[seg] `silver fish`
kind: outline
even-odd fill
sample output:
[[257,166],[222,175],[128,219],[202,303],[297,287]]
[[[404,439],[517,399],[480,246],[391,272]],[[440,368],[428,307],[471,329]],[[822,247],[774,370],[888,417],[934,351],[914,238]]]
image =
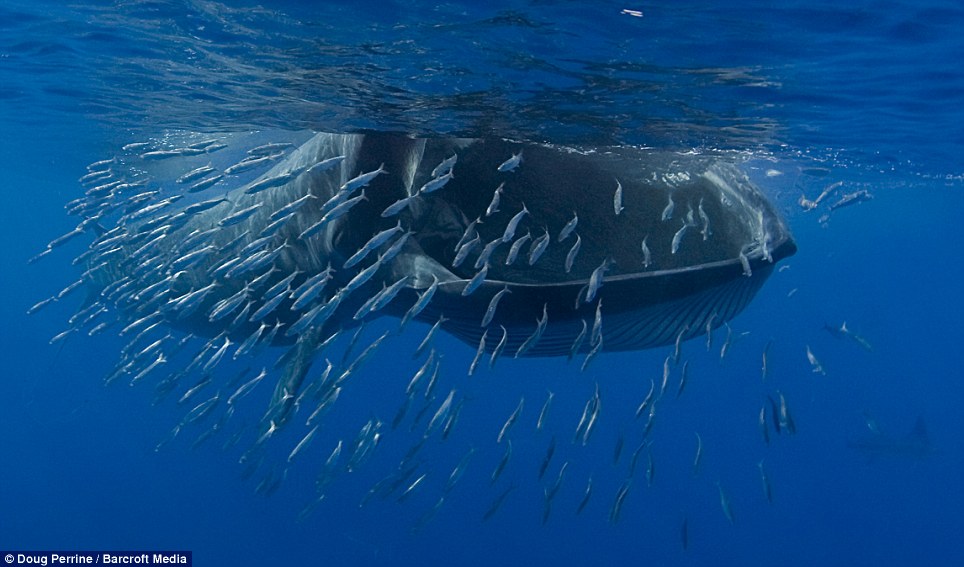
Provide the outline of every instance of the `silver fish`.
[[826,376],[826,373],[822,366],[820,362],[810,349],[809,345],[806,345],[806,355],[809,362],[812,368],[812,372],[821,374]]
[[646,412],[653,400],[655,393],[655,383],[651,378],[651,386],[647,395],[638,407],[635,414],[637,420],[642,414]]
[[286,184],[301,174],[305,168],[297,168],[290,171],[257,181],[250,184],[243,192],[246,194],[253,194],[261,192],[271,188],[278,187]]
[[589,365],[596,356],[601,352],[603,345],[603,341],[601,335],[596,344],[592,346],[591,350],[589,351],[580,368],[580,372],[585,372]]
[[433,338],[441,324],[448,320],[442,315],[439,319],[430,329],[422,341],[417,348],[413,356],[414,358],[418,358],[428,345],[431,344]]
[[436,354],[434,349],[433,349],[426,360],[410,381],[405,391],[407,397],[412,397],[423,379],[427,376],[435,361]]
[[380,268],[382,265],[380,261],[376,261],[375,263],[361,271],[355,276],[342,288],[341,293],[346,296],[369,281]]
[[285,142],[286,143],[267,143],[247,150],[248,155],[259,156],[269,155],[278,151],[291,147],[294,144]]
[[430,436],[442,423],[449,414],[452,406],[452,402],[456,391],[453,388],[433,416],[429,423],[423,436],[426,438]]
[[360,174],[348,181],[340,187],[340,193],[349,194],[353,192],[357,189],[367,185],[376,177],[381,174],[385,174],[389,173],[384,168],[384,162],[376,170],[369,172]]
[[343,162],[347,157],[343,155],[340,155],[323,160],[314,164],[306,170],[305,174],[313,174],[329,170]]
[[414,233],[413,231],[406,231],[378,257],[378,263],[384,264],[391,260],[403,250],[408,240]]
[[477,234],[475,227],[480,222],[481,218],[479,217],[474,220],[468,224],[462,235],[456,245],[454,246],[453,251],[457,252],[461,249],[463,245],[471,240],[473,236]]
[[405,275],[398,280],[384,289],[375,296],[376,298],[370,310],[373,312],[379,311],[394,299],[406,285],[411,276]]
[[511,292],[506,285],[503,289],[496,293],[491,299],[481,323],[481,327],[487,327],[491,322],[493,318],[499,302],[504,295]]
[[461,245],[456,254],[455,258],[453,259],[452,266],[456,268],[462,264],[468,255],[480,242],[480,236],[476,235],[475,237]]
[[475,451],[475,447],[470,447],[469,451],[462,458],[450,474],[446,483],[444,490],[445,493],[449,493],[463,475],[471,458]]
[[511,439],[508,438],[505,451],[502,458],[493,472],[491,476],[491,484],[494,484],[499,478],[506,467],[512,455],[512,444]]
[[474,265],[475,269],[479,269],[484,265],[488,264],[493,252],[503,243],[501,237],[497,237],[497,238],[487,243],[478,257]]
[[502,238],[504,242],[509,242],[514,236],[519,224],[525,215],[530,213],[523,202],[523,208],[511,218],[507,225]]
[[484,281],[488,271],[488,263],[472,277],[462,290],[461,294],[463,297],[467,296],[477,289]]
[[515,409],[503,425],[497,437],[497,443],[501,443],[522,412],[524,405],[524,398],[523,396]]
[[494,193],[489,205],[486,209],[485,216],[488,217],[494,214],[499,211],[499,207],[502,193],[504,186],[504,181],[495,189]]
[[468,375],[472,376],[474,373],[478,363],[485,351],[486,342],[487,334],[487,329],[481,337],[477,351],[469,367],[468,371]]
[[647,243],[648,235],[642,239],[641,248],[643,255],[643,267],[647,268],[651,265],[652,261],[652,255]]
[[247,158],[225,169],[223,174],[230,175],[241,173],[264,165],[281,157],[284,154],[279,152],[261,157],[253,158]]
[[219,174],[202,180],[189,187],[187,190],[188,193],[193,193],[202,191],[212,186],[221,181],[225,177],[221,174]]
[[452,170],[440,177],[434,178],[427,182],[419,189],[418,193],[423,194],[434,192],[444,187],[453,177]]
[[250,206],[239,210],[220,220],[217,224],[222,227],[235,225],[242,222],[253,215],[263,204],[260,202]]
[[354,254],[346,261],[343,267],[348,268],[352,267],[362,260],[373,250],[377,248],[386,242],[396,234],[402,231],[400,220],[396,226],[383,230],[373,236]]
[[418,196],[417,194],[399,199],[390,205],[381,213],[381,217],[386,218],[397,215],[409,206]]
[[766,499],[768,503],[772,504],[773,500],[771,485],[767,474],[764,468],[764,461],[762,460],[757,463],[760,472],[763,491]]
[[508,159],[498,166],[497,170],[500,172],[510,172],[517,168],[521,164],[523,160],[522,152],[521,150],[516,154],[514,154]]
[[552,391],[548,391],[548,395],[546,400],[543,405],[539,415],[537,421],[536,427],[537,431],[541,431],[544,427],[552,401],[554,397],[554,393]]
[[577,234],[576,237],[576,241],[570,249],[566,256],[564,268],[566,273],[570,273],[571,270],[574,264],[575,259],[580,250],[581,246],[581,236]]
[[567,222],[565,226],[561,229],[557,238],[557,242],[562,242],[567,239],[576,228],[578,224],[578,217],[577,213],[573,210],[573,218]]
[[314,437],[320,425],[315,425],[298,443],[289,454],[287,461],[289,463],[306,447],[308,446]]
[[602,312],[601,314],[602,299],[600,298],[597,303],[594,320],[594,322],[590,336],[590,345],[596,345],[602,338]]
[[262,369],[261,373],[241,386],[231,395],[226,403],[230,406],[248,394],[254,387],[258,385],[267,374],[267,369]]
[[187,172],[176,179],[176,183],[183,184],[199,179],[212,172],[217,171],[209,163],[208,165],[202,166]]
[[495,362],[501,354],[506,346],[508,335],[507,329],[501,325],[500,326],[503,332],[502,337],[492,352],[490,357],[489,364],[491,370],[494,366]]
[[179,157],[185,155],[178,149],[171,150],[155,150],[143,153],[140,155],[141,159],[148,160],[158,160],[167,159],[173,157]]
[[694,476],[698,476],[700,465],[702,454],[702,441],[701,437],[698,432],[694,432],[696,437],[697,442],[697,446],[695,455],[692,467]]
[[550,236],[547,229],[544,234],[533,241],[530,249],[528,262],[530,266],[535,264],[535,263],[543,254],[549,245]]
[[421,293],[419,297],[410,309],[405,314],[401,322],[400,327],[404,327],[406,323],[419,314],[428,304],[436,292],[439,284],[438,278],[433,274],[433,283]]
[[515,240],[510,248],[505,261],[505,265],[510,265],[514,263],[525,243],[531,240],[531,233],[527,232],[525,235]]
[[615,500],[610,510],[609,519],[610,523],[614,524],[618,523],[623,505],[626,497],[631,487],[631,479],[626,479],[617,492]]
[[623,202],[623,189],[621,184],[617,179],[617,186],[614,193],[613,202],[614,211],[615,215],[619,215],[624,209]]
[[547,304],[544,304],[542,317],[537,322],[537,328],[519,347],[515,354],[515,358],[521,356],[537,344],[546,328],[548,320],[547,309]]
[[588,326],[586,321],[582,319],[582,328],[575,338],[569,352],[568,356],[568,360],[571,360],[580,349],[582,344],[584,341],[588,331]]
[[675,204],[672,197],[672,194],[668,194],[668,203],[664,209],[661,214],[661,220],[666,221],[671,219],[675,208]]
[[199,213],[214,207],[222,203],[228,202],[227,198],[221,197],[223,198],[215,198],[191,205],[185,208],[183,212],[189,215],[191,215]]
[[745,253],[744,249],[740,249],[738,256],[739,260],[743,269],[743,274],[747,277],[752,277],[752,271],[750,263],[748,258]]
[[590,476],[588,480],[586,489],[585,489],[583,497],[578,506],[576,510],[577,515],[581,513],[585,508],[587,506],[592,494],[592,477]]
[[675,233],[671,243],[671,253],[676,254],[679,249],[683,237],[690,226],[688,223],[684,222],[681,228]]
[[705,242],[712,233],[710,226],[710,220],[708,216],[703,207],[703,199],[701,198],[698,205],[698,215],[702,222],[702,226],[701,233]]
[[595,298],[598,291],[603,285],[605,274],[608,270],[612,262],[608,257],[592,272],[584,300],[585,303],[590,303]]
[[685,361],[684,362],[681,370],[681,374],[676,394],[677,399],[681,396],[687,382],[688,370],[688,366],[689,360]]
[[721,507],[725,516],[731,525],[734,523],[734,518],[731,506],[730,501],[722,486],[720,482],[716,482],[717,487],[719,492]]
[[453,155],[445,159],[436,166],[431,172],[431,176],[434,178],[449,172],[453,169],[456,163],[458,158],[458,154],[453,154]]

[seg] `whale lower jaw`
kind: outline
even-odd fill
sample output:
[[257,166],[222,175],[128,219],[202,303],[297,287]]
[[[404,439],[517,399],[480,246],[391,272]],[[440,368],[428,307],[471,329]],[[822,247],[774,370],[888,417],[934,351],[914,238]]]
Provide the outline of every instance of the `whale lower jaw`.
[[[751,275],[745,275],[738,261],[696,271],[683,269],[674,274],[650,274],[607,281],[597,294],[601,301],[603,343],[600,351],[607,352],[637,350],[663,346],[704,334],[722,326],[745,309],[773,271],[775,262],[794,253],[796,248],[792,240],[787,239],[773,250],[773,262],[761,259],[753,261]],[[548,323],[540,339],[519,356],[548,357],[587,353],[593,348],[588,336],[576,345],[580,333],[593,327],[596,303],[575,303],[582,284],[563,286],[515,286],[501,282],[487,282],[486,287],[473,293],[474,302],[462,297],[443,297],[419,318],[430,323],[444,316],[442,328],[468,345],[477,346],[487,331],[485,350],[492,353],[503,335],[499,325],[491,324],[488,331],[480,325],[491,296],[506,286],[513,292],[503,299],[499,307],[502,313],[514,313],[513,318],[503,317],[499,323],[506,328],[505,356],[514,356],[523,344],[535,331],[544,305],[550,305]],[[673,289],[672,298],[668,299],[667,287]]]

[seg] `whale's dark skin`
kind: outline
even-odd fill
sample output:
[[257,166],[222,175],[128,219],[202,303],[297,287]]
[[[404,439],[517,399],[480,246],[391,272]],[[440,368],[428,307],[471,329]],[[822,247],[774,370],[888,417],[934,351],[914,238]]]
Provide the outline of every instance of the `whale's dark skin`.
[[[252,241],[270,223],[270,213],[310,192],[314,197],[275,236],[268,248],[287,242],[260,291],[298,270],[293,287],[331,265],[335,274],[318,301],[327,300],[390,245],[391,241],[350,270],[341,265],[376,233],[399,223],[411,235],[401,253],[383,265],[369,282],[345,297],[336,312],[313,334],[320,338],[360,324],[352,316],[370,296],[406,276],[405,288],[385,308],[366,317],[403,316],[436,279],[438,291],[417,318],[432,324],[444,316],[441,328],[475,347],[486,329],[480,324],[493,295],[507,288],[488,327],[487,350],[493,350],[506,329],[505,357],[513,354],[535,330],[544,310],[549,318],[542,338],[523,355],[549,356],[569,353],[584,323],[591,327],[601,301],[603,351],[649,348],[698,334],[727,322],[746,306],[778,261],[794,253],[795,246],[786,225],[763,195],[733,166],[709,157],[685,156],[628,148],[604,148],[591,151],[491,138],[475,139],[415,138],[397,133],[316,134],[294,150],[264,177],[345,155],[344,163],[328,172],[304,174],[284,185],[248,196],[241,186],[218,185],[193,201],[223,195],[230,201],[185,219],[175,217],[174,227],[153,255],[169,255],[159,266],[185,253],[176,244],[194,231],[211,229],[233,212],[260,202],[263,206],[243,223],[218,229],[209,242],[219,250],[166,285],[172,298],[213,283],[210,270]],[[524,205],[528,211],[514,237],[530,233],[534,239],[548,231],[551,238],[546,254],[530,267],[527,245],[511,267],[504,264],[511,242],[500,245],[491,258],[485,281],[469,296],[462,295],[483,245],[501,236],[508,222]],[[222,334],[240,342],[260,324],[226,318],[210,323],[207,315],[216,302],[236,293],[264,270],[236,279],[222,278],[200,308],[187,318],[164,312],[169,323],[205,336]],[[300,240],[297,235],[320,218],[322,206],[346,180],[381,167],[386,171],[363,188],[366,199],[314,236]],[[92,270],[92,280],[102,287],[126,277],[137,277],[135,287],[143,289],[171,275],[170,268],[137,273],[137,263],[113,260]],[[451,180],[441,189],[419,197],[399,215],[383,219],[381,212],[399,199],[412,195],[430,179],[432,169],[451,155],[458,155]],[[282,332],[303,314],[286,299],[265,321],[282,325],[275,344],[294,343],[299,337]],[[458,242],[474,219],[481,243],[458,268],[452,268]],[[610,265],[593,302],[579,301],[593,273],[606,260]],[[565,259],[578,234],[582,247],[569,273],[564,270]],[[689,212],[691,225],[674,254],[670,244]],[[557,242],[557,234],[578,213],[578,228],[563,243]],[[494,191],[504,182],[499,212],[485,218]],[[513,171],[501,172],[497,166],[521,151],[523,160]],[[143,303],[125,301],[132,318],[146,314]],[[618,182],[622,187],[622,212],[614,213],[613,196]],[[644,267],[641,243],[645,237],[652,256],[651,266]],[[670,219],[660,219],[671,195],[676,206]],[[710,221],[706,240],[704,236],[700,207]],[[260,305],[257,290],[251,290],[252,312]],[[221,247],[242,235],[240,243],[221,253]],[[587,353],[592,347],[587,339],[575,350]],[[142,243],[138,241],[124,246],[129,254]],[[131,232],[151,216],[127,227]]]

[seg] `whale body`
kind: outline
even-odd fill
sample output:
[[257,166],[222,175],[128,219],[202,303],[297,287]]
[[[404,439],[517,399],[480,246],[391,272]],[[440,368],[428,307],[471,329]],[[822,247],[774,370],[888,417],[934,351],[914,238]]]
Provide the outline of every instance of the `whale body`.
[[[286,297],[262,320],[281,327],[271,338],[273,344],[293,344],[304,332],[285,333],[311,309],[336,299],[317,324],[300,324],[321,338],[381,316],[403,317],[434,283],[433,297],[416,316],[474,346],[488,332],[487,351],[494,349],[504,334],[504,355],[550,356],[589,351],[596,345],[575,340],[602,315],[602,351],[644,349],[685,339],[724,324],[745,308],[778,261],[794,253],[796,247],[785,223],[764,196],[734,165],[709,157],[687,156],[629,148],[580,149],[491,138],[469,139],[421,138],[389,133],[345,134],[317,133],[276,161],[274,167],[245,183],[228,178],[148,215],[142,213],[150,204],[125,209],[112,227],[103,226],[87,260],[89,284],[107,294],[131,320],[157,311],[167,323],[206,336],[224,335],[237,342],[251,335],[261,324],[236,315],[211,320],[211,310],[226,298],[244,295],[236,311],[257,312],[266,299],[258,294],[294,273],[289,290],[330,267],[331,279],[313,301],[296,309]],[[175,167],[135,156],[159,190],[153,202],[185,190],[169,179],[213,158],[186,153]],[[342,199],[361,197],[350,209],[311,235],[300,237],[332,208],[329,201],[352,179],[365,172],[379,172]],[[239,276],[218,267],[273,250],[272,261]],[[276,211],[309,194],[304,204],[268,238],[261,237]],[[401,289],[384,307],[357,318],[362,304],[395,282]],[[342,268],[375,234],[394,227],[396,233],[354,266]],[[418,191],[433,180],[432,170],[455,156],[449,179],[439,190]],[[483,280],[469,294],[463,292],[480,270],[474,265],[487,244],[491,244]],[[174,299],[210,287],[190,313],[182,313]],[[469,230],[479,242],[457,267],[452,264]],[[294,172],[284,184],[255,192],[244,191],[261,181]],[[372,278],[348,294],[340,293],[356,275],[371,267]],[[505,262],[513,241],[526,235],[528,240],[511,266]],[[191,205],[221,195],[224,199],[203,211],[184,215]],[[546,249],[531,266],[529,262],[532,242],[542,236]],[[501,243],[508,223],[524,209],[512,239]],[[315,164],[343,155],[339,164],[320,173],[310,169]],[[563,243],[556,241],[561,229],[577,216],[576,227]],[[378,256],[404,237],[400,250],[384,262]],[[253,213],[237,223],[224,224],[225,219],[254,207]],[[501,185],[497,211],[486,217],[495,189]],[[382,215],[392,204],[411,198],[398,214]],[[499,166],[516,155],[521,163],[506,172]],[[186,263],[177,260],[200,250],[201,261]],[[580,246],[567,271],[565,263],[577,238]],[[492,315],[486,316],[494,295],[504,290]],[[519,348],[540,328],[539,338],[520,353]],[[585,301],[594,272],[598,275],[591,301]],[[613,198],[618,185],[622,210],[616,215]],[[259,238],[265,241],[252,250],[240,251]],[[102,214],[95,220],[102,225],[111,216]]]

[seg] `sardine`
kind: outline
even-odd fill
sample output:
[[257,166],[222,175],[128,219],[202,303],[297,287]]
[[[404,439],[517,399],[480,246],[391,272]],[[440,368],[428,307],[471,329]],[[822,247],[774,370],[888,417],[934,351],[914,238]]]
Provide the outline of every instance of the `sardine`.
[[499,212],[499,208],[501,197],[502,192],[504,187],[504,181],[494,190],[493,196],[486,210],[485,214],[486,218],[498,212]]
[[512,446],[511,439],[507,439],[506,449],[503,456],[491,475],[491,479],[490,484],[494,484],[505,469],[512,455]]
[[764,461],[762,460],[757,463],[760,472],[763,492],[766,499],[768,503],[773,504],[773,499],[771,485],[769,481],[768,476],[764,468]]
[[606,258],[591,274],[589,282],[584,299],[584,303],[590,303],[595,297],[599,290],[603,286],[605,274],[608,270],[612,262],[609,258]]
[[479,287],[484,281],[488,272],[488,264],[486,264],[470,279],[462,290],[461,295],[464,297],[469,295]]
[[617,180],[617,185],[614,193],[613,202],[614,211],[615,215],[619,215],[624,209],[623,202],[623,189],[621,183]]
[[682,240],[687,230],[690,226],[688,223],[684,222],[682,226],[674,235],[671,244],[671,253],[675,255],[678,251],[681,244]]
[[721,507],[726,518],[730,524],[734,524],[734,518],[733,513],[731,507],[730,501],[722,486],[720,482],[715,482],[718,488],[720,499]]
[[478,363],[485,351],[487,333],[487,329],[480,339],[479,345],[476,353],[473,359],[470,364],[468,371],[468,375],[471,376],[473,375],[475,370]]
[[329,170],[342,163],[346,158],[345,154],[339,156],[331,157],[316,163],[309,167],[305,172],[307,174],[314,174]]
[[489,367],[490,369],[494,368],[495,362],[501,354],[506,346],[508,335],[507,329],[504,326],[500,325],[503,331],[502,336],[499,342],[493,350],[490,357],[489,362]]
[[554,393],[552,391],[548,391],[548,395],[546,400],[543,405],[541,410],[537,421],[536,426],[537,431],[541,431],[544,427],[552,401],[554,397]]
[[253,215],[263,204],[259,202],[255,204],[237,211],[222,219],[217,224],[221,227],[232,226],[242,222]]
[[445,186],[453,177],[452,171],[449,172],[439,177],[434,178],[425,183],[418,191],[419,194],[425,194],[437,191]]
[[661,220],[666,221],[671,219],[675,208],[675,204],[672,197],[671,192],[668,196],[668,203],[664,209],[661,214]]
[[641,250],[643,254],[643,267],[648,268],[652,263],[652,254],[649,248],[647,243],[648,235],[642,240],[641,246]]
[[523,202],[523,208],[511,218],[506,227],[502,238],[505,243],[509,242],[514,236],[519,224],[525,215],[530,213]]
[[514,154],[508,159],[498,166],[497,170],[500,172],[510,172],[517,168],[521,164],[523,160],[522,152],[521,150],[516,154]]
[[503,425],[497,437],[497,443],[500,443],[517,420],[523,409],[524,405],[524,398],[523,396],[515,409]]
[[381,174],[385,174],[389,173],[384,168],[384,164],[381,164],[378,169],[370,172],[360,174],[348,181],[343,185],[340,188],[339,192],[346,195],[352,193],[356,190],[367,185],[376,177]]
[[549,243],[550,237],[548,230],[546,229],[543,235],[533,240],[532,244],[530,248],[528,262],[530,266],[535,264],[535,263],[543,254],[547,248]]
[[431,177],[438,177],[450,172],[454,167],[458,158],[458,154],[454,154],[447,158],[446,158],[435,167],[431,172]]
[[631,487],[631,479],[626,479],[617,492],[615,499],[610,511],[609,518],[610,523],[614,524],[618,523],[623,505],[626,497]]
[[481,323],[481,327],[487,327],[491,322],[495,314],[499,302],[506,293],[511,293],[507,285],[503,289],[496,293],[491,299]]
[[525,243],[531,240],[531,233],[527,232],[527,233],[514,241],[508,253],[505,261],[505,265],[513,265]]
[[578,217],[577,213],[573,210],[573,218],[567,222],[564,226],[560,231],[557,238],[557,242],[562,242],[568,238],[576,228],[578,223]]

